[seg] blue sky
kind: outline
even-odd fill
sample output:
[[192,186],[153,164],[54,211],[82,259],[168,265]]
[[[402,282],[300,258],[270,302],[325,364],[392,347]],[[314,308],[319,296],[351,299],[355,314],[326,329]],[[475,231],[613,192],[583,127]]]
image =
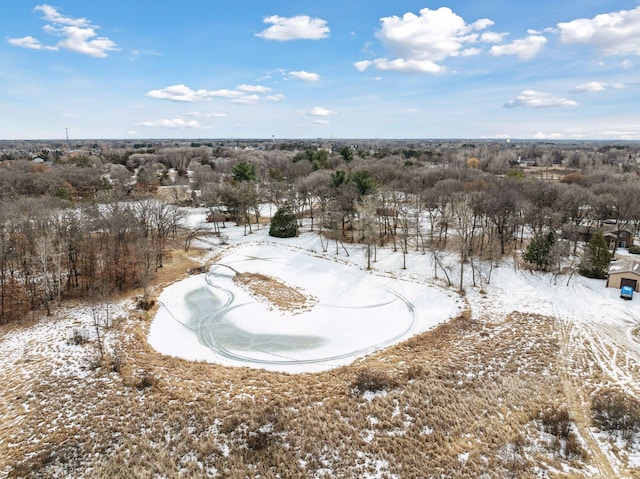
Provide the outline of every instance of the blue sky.
[[435,2],[429,1],[211,0],[61,1],[42,3],[23,0],[4,0],[0,17],[0,139],[64,138],[66,127],[71,138],[363,138],[506,138],[640,140],[640,2],[634,1],[583,0],[574,2],[551,0],[529,2],[500,0]]

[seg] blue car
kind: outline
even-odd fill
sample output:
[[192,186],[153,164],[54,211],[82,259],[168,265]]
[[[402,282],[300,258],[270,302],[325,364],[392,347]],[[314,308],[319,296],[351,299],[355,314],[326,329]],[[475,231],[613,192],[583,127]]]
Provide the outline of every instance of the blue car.
[[632,300],[633,296],[633,288],[630,286],[622,286],[620,294],[620,297],[626,300]]

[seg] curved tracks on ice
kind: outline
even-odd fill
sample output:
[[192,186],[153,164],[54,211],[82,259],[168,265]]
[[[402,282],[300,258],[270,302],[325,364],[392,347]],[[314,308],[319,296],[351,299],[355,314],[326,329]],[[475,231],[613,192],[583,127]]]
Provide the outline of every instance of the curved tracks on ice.
[[226,348],[218,339],[216,335],[216,328],[228,313],[251,303],[234,304],[235,296],[232,291],[226,289],[215,282],[214,277],[225,275],[219,271],[226,268],[235,274],[235,269],[222,264],[215,264],[205,276],[206,283],[226,298],[223,304],[212,318],[208,317],[190,325],[175,317],[167,307],[161,303],[169,313],[173,319],[194,332],[200,342],[217,354],[225,358],[243,363],[271,365],[321,364],[325,364],[348,358],[356,357],[391,345],[409,333],[414,327],[416,320],[416,312],[413,303],[395,289],[381,285],[376,285],[376,287],[383,289],[392,295],[392,299],[378,303],[356,306],[344,306],[337,304],[326,304],[320,303],[315,307],[321,307],[343,309],[370,309],[382,307],[397,301],[403,302],[411,317],[406,327],[392,337],[380,342],[340,354],[307,359],[298,359],[286,356],[278,352],[261,350],[255,347],[254,351],[273,356],[273,359],[262,359],[243,355]]

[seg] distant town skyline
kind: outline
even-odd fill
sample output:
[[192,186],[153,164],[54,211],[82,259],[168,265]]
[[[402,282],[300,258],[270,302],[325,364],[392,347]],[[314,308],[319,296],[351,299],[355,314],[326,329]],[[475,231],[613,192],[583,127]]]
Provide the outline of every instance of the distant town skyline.
[[63,0],[49,4],[11,0],[3,3],[0,84],[0,139],[66,139],[66,132],[73,139],[146,138],[464,138],[574,140],[640,140],[640,5],[638,1],[522,2],[495,0],[488,2],[451,1],[443,3],[411,0],[325,3],[308,0],[240,0],[235,2],[187,1],[87,2]]

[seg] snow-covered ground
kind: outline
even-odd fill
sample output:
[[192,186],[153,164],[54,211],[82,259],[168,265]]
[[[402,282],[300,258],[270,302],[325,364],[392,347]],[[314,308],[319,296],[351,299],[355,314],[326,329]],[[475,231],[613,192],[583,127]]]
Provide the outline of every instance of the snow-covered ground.
[[[357,357],[402,340],[450,318],[461,310],[463,303],[448,291],[430,285],[376,274],[293,247],[285,241],[274,243],[257,242],[252,238],[251,242],[241,243],[225,252],[218,262],[241,272],[259,273],[276,279],[315,298],[315,304],[308,310],[297,314],[278,310],[271,305],[257,300],[232,281],[233,273],[225,267],[213,266],[211,273],[188,278],[169,287],[160,296],[161,307],[151,327],[149,341],[159,352],[189,359],[210,361],[230,365],[246,365],[290,372],[317,371],[349,363]],[[264,236],[264,230],[255,236]]]
[[[465,295],[458,295],[456,286],[448,287],[442,279],[435,279],[432,254],[412,250],[403,269],[402,253],[388,247],[379,249],[371,272],[366,269],[366,251],[362,245],[344,245],[348,252],[332,243],[325,253],[318,235],[305,229],[298,238],[280,239],[270,238],[265,227],[244,236],[244,228],[228,225],[222,230],[227,244],[222,245],[211,235],[192,244],[209,250],[203,262],[213,268],[210,274],[193,276],[172,285],[160,293],[161,306],[150,327],[149,342],[162,353],[189,359],[294,372],[317,371],[341,365],[435,326],[468,307],[474,319],[499,326],[511,312],[537,313],[558,318],[567,334],[568,347],[584,351],[584,363],[575,365],[576,381],[593,380],[591,374],[579,374],[592,367],[604,373],[593,386],[615,385],[639,399],[640,346],[632,333],[640,320],[640,296],[628,302],[619,298],[619,290],[605,287],[605,281],[574,276],[570,278],[520,269],[512,258],[506,258],[492,270],[490,282],[472,286],[470,266],[465,267]],[[48,319],[27,327],[0,329],[0,367],[5,379],[20,377],[26,385],[36,374],[90,381],[89,363],[95,360],[95,349],[74,345],[72,339],[76,330],[95,344],[92,309],[86,306],[60,309],[55,320]],[[253,296],[232,281],[233,272],[220,263],[238,271],[264,274],[314,298],[310,307],[296,314],[282,311]],[[625,445],[616,436],[590,428],[591,452],[595,443],[615,471],[640,464],[638,444]],[[25,397],[24,406],[5,408],[5,427],[19,423],[28,411],[29,388],[14,381],[14,388],[6,390],[6,397]],[[135,306],[132,300],[110,305],[111,318],[127,318]],[[188,223],[193,227],[205,220],[204,209],[189,209]],[[458,278],[459,269],[455,254],[445,257],[451,279]],[[105,344],[109,353],[120,338],[105,329]]]
[[[161,307],[151,327],[149,341],[159,352],[188,359],[210,361],[228,365],[243,365],[292,372],[318,371],[348,363],[360,356],[410,337],[458,314],[464,307],[464,301],[452,287],[446,289],[441,281],[434,281],[432,255],[415,252],[410,254],[406,269],[402,269],[402,254],[389,248],[379,249],[371,271],[367,271],[365,248],[359,245],[346,245],[350,255],[332,243],[326,252],[322,250],[320,238],[315,232],[304,232],[298,238],[280,239],[269,237],[265,226],[245,236],[243,227],[228,226],[222,231],[229,245],[215,245],[208,241],[200,244],[216,255],[216,263],[231,266],[237,271],[263,274],[277,279],[316,298],[318,303],[308,311],[298,314],[279,311],[252,297],[233,282],[231,270],[214,266],[211,274],[194,276],[170,286],[160,296]],[[640,317],[640,300],[624,301],[619,298],[619,290],[604,287],[604,281],[588,279],[575,275],[567,282],[567,277],[516,269],[513,261],[505,261],[502,266],[493,269],[490,284],[483,284],[483,289],[470,287],[471,275],[468,267],[465,286],[472,313],[502,317],[512,311],[539,313],[589,327],[605,328],[627,347],[640,352],[630,333]],[[205,218],[204,209],[190,208],[188,222],[192,228]],[[452,278],[457,278],[455,258],[449,258]]]
[[[211,249],[211,255],[216,255],[215,262],[206,261],[211,271],[173,284],[162,292],[159,298],[161,306],[150,328],[149,343],[161,353],[187,359],[209,361],[227,365],[242,365],[289,372],[315,372],[350,363],[358,357],[403,340],[451,318],[464,309],[465,303],[456,293],[426,281],[428,271],[420,271],[417,264],[403,272],[386,270],[380,260],[373,271],[366,271],[365,252],[361,246],[348,245],[349,257],[341,246],[336,254],[335,243],[324,253],[319,235],[312,232],[303,233],[298,238],[280,239],[270,237],[265,226],[246,236],[244,227],[228,226],[222,231],[228,245],[212,245],[212,237],[194,245]],[[313,305],[304,312],[282,311],[252,296],[232,281],[234,274],[226,265],[238,271],[265,275],[313,298]],[[204,210],[190,209],[187,222],[192,228],[205,219]],[[402,256],[396,252],[384,263],[390,268]]]

